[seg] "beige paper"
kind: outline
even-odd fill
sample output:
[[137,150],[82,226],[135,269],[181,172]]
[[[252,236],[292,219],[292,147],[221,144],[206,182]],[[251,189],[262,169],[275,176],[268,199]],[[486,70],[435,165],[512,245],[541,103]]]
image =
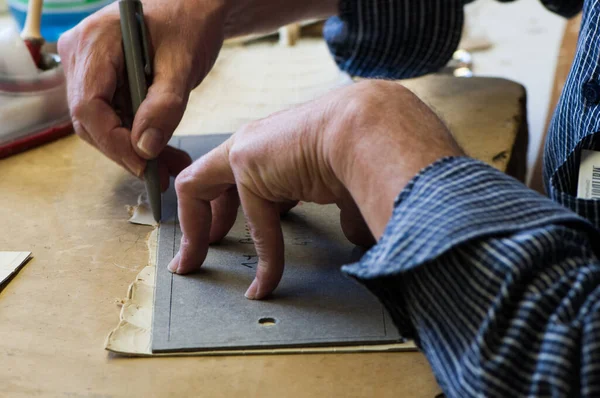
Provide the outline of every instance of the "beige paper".
[[0,252],[0,287],[27,262],[31,255],[31,252]]

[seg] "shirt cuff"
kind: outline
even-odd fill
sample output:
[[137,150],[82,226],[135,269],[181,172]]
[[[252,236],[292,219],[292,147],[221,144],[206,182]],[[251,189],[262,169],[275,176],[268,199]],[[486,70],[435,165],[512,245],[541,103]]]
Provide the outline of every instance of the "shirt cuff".
[[506,235],[519,231],[536,228],[551,224],[582,224],[592,235],[596,233],[591,225],[570,211],[526,187],[518,181],[479,161],[464,157],[449,157],[441,159],[424,169],[405,187],[396,200],[392,216],[380,241],[357,263],[343,267],[343,271],[369,288],[384,304],[404,337],[416,337],[405,308],[401,290],[401,279],[404,274],[433,262],[449,251],[458,249],[467,242],[487,237]]

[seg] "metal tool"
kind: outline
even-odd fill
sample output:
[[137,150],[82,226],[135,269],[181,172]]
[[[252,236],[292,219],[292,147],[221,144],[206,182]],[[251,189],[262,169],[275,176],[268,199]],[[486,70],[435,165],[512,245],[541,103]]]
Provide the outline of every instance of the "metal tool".
[[[149,39],[144,19],[142,4],[139,0],[119,0],[120,19],[126,68],[131,96],[134,117],[140,105],[147,95],[147,89],[152,79],[152,71],[148,41]],[[154,218],[158,223],[161,218],[161,193],[157,159],[148,160],[144,175],[145,185]]]

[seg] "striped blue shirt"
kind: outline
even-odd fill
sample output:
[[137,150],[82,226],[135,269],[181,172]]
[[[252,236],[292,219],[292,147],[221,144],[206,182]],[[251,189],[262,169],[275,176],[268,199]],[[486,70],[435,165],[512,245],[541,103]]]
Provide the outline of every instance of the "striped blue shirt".
[[[357,263],[344,267],[344,271],[364,284],[386,305],[402,335],[415,339],[427,357],[439,383],[447,397],[510,397],[533,396],[566,397],[600,397],[600,200],[576,199],[579,160],[582,149],[600,149],[600,0],[587,0],[583,6],[583,19],[577,55],[553,119],[546,142],[544,178],[551,199],[533,192],[517,181],[474,159],[459,157],[441,159],[420,172],[398,196],[391,219],[381,240]],[[463,20],[462,0],[341,0],[340,15],[326,23],[325,37],[340,68],[358,76],[404,78],[434,71],[446,64],[458,42]],[[575,15],[582,7],[580,0],[541,0],[551,10],[565,16]]]

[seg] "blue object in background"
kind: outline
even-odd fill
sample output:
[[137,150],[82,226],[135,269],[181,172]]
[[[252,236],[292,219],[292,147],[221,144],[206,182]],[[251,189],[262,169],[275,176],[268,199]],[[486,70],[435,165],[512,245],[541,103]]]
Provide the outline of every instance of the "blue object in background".
[[[75,26],[83,19],[105,6],[113,2],[113,0],[75,0],[71,1],[59,0],[44,0],[41,23],[41,34],[47,42],[57,42],[60,35]],[[27,7],[27,0],[8,0],[9,9],[21,30],[25,22]]]

